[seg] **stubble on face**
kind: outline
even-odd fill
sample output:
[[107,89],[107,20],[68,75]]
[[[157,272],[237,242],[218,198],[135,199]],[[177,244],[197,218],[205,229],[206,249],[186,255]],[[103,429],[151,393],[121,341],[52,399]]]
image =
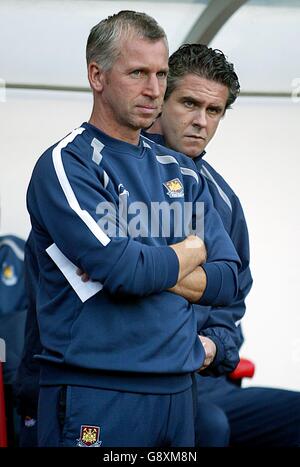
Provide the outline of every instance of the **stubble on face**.
[[197,75],[193,74],[186,74],[179,82],[177,86],[164,104],[161,120],[161,128],[168,146],[193,158],[197,157],[203,152],[207,145],[214,135],[219,124],[220,120],[224,113],[228,96],[228,88],[224,85],[212,80],[208,80]]
[[163,72],[168,69],[168,53],[165,41],[162,39],[154,42],[135,36],[125,41],[122,46],[122,52],[117,59],[112,68],[104,73],[104,89],[101,97],[106,120],[114,130],[114,137],[121,138],[125,138],[136,141],[139,136],[139,130],[143,128],[148,128],[157,117],[161,110],[164,95],[166,87],[166,72],[164,77]]

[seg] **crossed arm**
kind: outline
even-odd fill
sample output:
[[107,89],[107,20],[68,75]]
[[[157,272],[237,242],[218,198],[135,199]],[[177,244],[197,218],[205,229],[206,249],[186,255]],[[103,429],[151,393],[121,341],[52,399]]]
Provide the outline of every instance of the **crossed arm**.
[[179,264],[179,273],[177,283],[171,288],[169,290],[185,298],[191,302],[195,302],[199,301],[206,287],[206,276],[204,271],[201,267],[202,264],[206,262],[207,254],[205,244],[198,236],[191,235],[181,242],[170,246],[175,252],[178,258]]
[[[199,237],[191,235],[181,242],[170,246],[176,253],[179,263],[179,271],[177,283],[171,288],[167,290],[181,296],[194,303],[198,302],[204,293],[206,286],[206,276],[205,272],[201,266],[206,261],[207,255],[205,244]],[[206,358],[200,370],[204,369],[211,364],[216,354],[216,345],[212,340],[204,336],[199,336],[202,344],[205,350]],[[84,282],[89,280],[89,276],[80,270],[78,272]]]
[[[196,303],[201,299],[206,287],[206,275],[203,269],[200,265],[206,261],[207,254],[205,244],[198,236],[190,235],[183,241],[170,246],[175,252],[177,256],[179,264],[179,271],[177,283],[173,287],[168,290],[187,299],[189,302]],[[82,281],[85,282],[89,280],[89,275],[78,268],[78,273],[81,277]]]
[[[199,302],[205,290],[207,284],[205,270],[200,266],[206,261],[207,255],[205,244],[199,237],[189,237],[181,243],[172,246],[179,259],[180,269],[179,278],[175,286],[168,290],[185,298],[190,302],[194,303]],[[205,350],[205,359],[202,366],[199,371],[203,370],[209,366],[213,361],[217,351],[215,343],[210,338],[203,336],[198,336]],[[188,267],[193,267],[195,263],[191,264],[193,259],[197,263],[193,270],[186,274],[182,272]],[[199,256],[195,256],[195,252],[193,251],[192,244],[193,244],[197,247],[196,251]],[[189,263],[185,264],[187,260]]]

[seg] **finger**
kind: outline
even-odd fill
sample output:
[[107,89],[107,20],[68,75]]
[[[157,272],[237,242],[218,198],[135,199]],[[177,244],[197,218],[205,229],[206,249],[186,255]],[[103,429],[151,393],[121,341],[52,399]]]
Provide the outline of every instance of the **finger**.
[[199,368],[201,369],[197,371],[202,371],[206,369],[208,365],[204,365],[204,363],[201,368]]
[[207,368],[207,367],[209,364],[208,360],[206,359],[205,359],[200,369],[200,371],[206,368]]
[[79,268],[76,269],[76,274],[80,276],[82,276],[83,272],[84,271]]
[[81,277],[82,282],[87,282],[89,281],[89,277],[87,273],[83,273]]

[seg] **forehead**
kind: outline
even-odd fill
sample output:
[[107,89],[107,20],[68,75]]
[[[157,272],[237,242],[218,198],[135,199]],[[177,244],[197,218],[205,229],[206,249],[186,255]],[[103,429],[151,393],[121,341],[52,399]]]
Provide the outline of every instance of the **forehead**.
[[195,74],[188,74],[181,78],[178,82],[175,89],[173,94],[176,94],[176,97],[185,97],[183,96],[191,97],[200,102],[207,102],[211,103],[225,106],[228,98],[229,92],[228,88],[223,84],[217,82],[213,80],[206,79]]
[[135,35],[127,38],[122,41],[120,54],[115,63],[116,66],[120,65],[129,67],[133,66],[155,68],[159,69],[163,68],[168,69],[168,48],[165,39],[160,39],[153,41]]

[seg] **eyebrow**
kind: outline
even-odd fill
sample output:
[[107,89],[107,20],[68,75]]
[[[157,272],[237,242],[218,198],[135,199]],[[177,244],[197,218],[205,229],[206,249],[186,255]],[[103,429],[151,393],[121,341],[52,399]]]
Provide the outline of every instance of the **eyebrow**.
[[213,104],[208,107],[210,108],[217,111],[222,112],[224,111],[224,109],[221,105],[215,104]]
[[[136,65],[132,65],[127,69],[130,71],[140,70],[148,72],[150,71],[150,69],[149,65],[142,64],[138,64],[135,66]],[[163,67],[156,71],[156,73],[160,73],[163,72],[167,74],[168,74],[169,70],[169,67]]]
[[187,95],[184,95],[179,98],[182,101],[188,100],[196,104],[199,104],[200,102],[199,100],[191,96]]
[[[202,104],[200,100],[193,97],[193,96],[188,95],[184,95],[179,98],[179,100],[182,102],[187,100],[190,101],[196,105]],[[212,104],[208,106],[208,107],[217,111],[222,112],[225,110],[222,105],[216,104]]]

